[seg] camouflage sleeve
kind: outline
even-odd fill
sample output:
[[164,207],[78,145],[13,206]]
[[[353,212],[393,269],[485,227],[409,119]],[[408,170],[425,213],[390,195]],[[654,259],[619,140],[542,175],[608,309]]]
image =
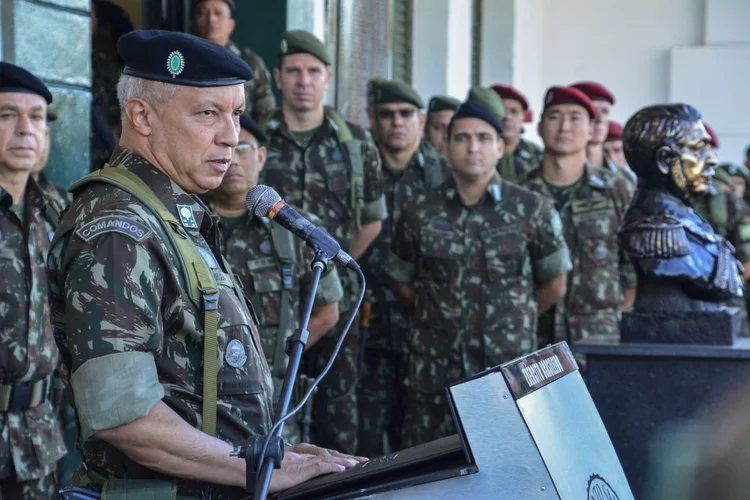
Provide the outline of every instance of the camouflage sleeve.
[[730,243],[734,244],[736,257],[741,263],[750,262],[750,209],[744,201],[733,195],[729,195],[728,198],[730,206],[729,207],[733,219],[730,230],[728,234]]
[[[336,267],[335,263],[331,262],[321,276],[315,298],[314,303],[314,307],[318,307],[338,302],[342,300],[344,295],[339,273]],[[312,277],[312,271],[311,264],[315,256],[314,251],[308,246],[300,242],[298,243],[300,250],[298,253],[300,274],[300,304],[304,305],[309,291],[309,287]],[[306,211],[301,211],[302,215],[307,218],[314,226],[319,226],[323,223],[318,217],[313,214]]]
[[[619,218],[619,226],[624,222],[624,215],[628,208],[634,192],[634,185],[629,184],[625,179],[618,175],[615,179],[614,184],[614,201],[617,207]],[[623,245],[619,245],[619,251],[620,273],[620,282],[623,289],[633,288],[637,288],[637,275],[635,266],[631,258],[626,251]]]
[[383,191],[382,168],[380,156],[376,146],[369,132],[366,132],[366,140],[362,142],[363,146],[364,172],[364,199],[365,203],[362,212],[360,224],[365,225],[374,222],[385,220],[387,217],[387,211]]
[[409,284],[414,282],[419,254],[419,222],[417,218],[414,204],[410,201],[405,206],[401,216],[397,222],[392,238],[390,250],[385,262],[384,271],[389,278],[396,282]]
[[271,111],[276,108],[276,100],[272,90],[272,82],[270,74],[265,63],[261,57],[256,56],[256,63],[253,68],[255,75],[253,82],[254,86],[252,110],[252,115],[255,120],[259,119]]
[[568,248],[564,238],[562,222],[558,212],[547,200],[543,200],[537,213],[533,220],[535,227],[534,239],[531,243],[531,256],[535,281],[541,282],[550,280],[566,273],[572,269],[572,265]]
[[[156,370],[154,355],[161,347],[163,334],[162,315],[162,297],[165,274],[147,246],[153,238],[137,244],[131,237],[115,232],[107,232],[86,241],[74,231],[53,249],[50,259],[59,276],[56,282],[65,284],[61,294],[65,315],[61,327],[65,337],[57,340],[70,365],[71,385],[85,438],[98,430],[121,426],[145,416],[164,395]],[[127,220],[147,227],[132,214],[128,214]]]

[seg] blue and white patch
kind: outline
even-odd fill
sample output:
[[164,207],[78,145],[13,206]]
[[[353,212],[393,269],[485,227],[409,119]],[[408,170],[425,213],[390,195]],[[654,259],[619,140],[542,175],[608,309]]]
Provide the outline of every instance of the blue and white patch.
[[439,231],[454,232],[454,226],[452,222],[448,218],[440,216],[436,216],[431,218],[429,222],[429,227]]
[[259,245],[259,249],[262,254],[267,255],[272,255],[273,253],[273,245],[271,241],[272,240],[265,240]]
[[552,233],[555,237],[559,237],[562,233],[563,227],[561,219],[558,212],[555,212],[550,220],[550,225]]
[[499,184],[493,184],[490,184],[489,189],[490,194],[492,197],[494,201],[498,202],[502,200],[502,196],[501,187]]
[[608,253],[608,249],[602,245],[600,243],[594,250],[594,255],[595,259],[600,261],[605,259],[607,257]]
[[606,184],[604,180],[600,177],[596,175],[591,175],[589,181],[590,185],[597,188],[602,189],[606,186]]
[[52,231],[48,231],[48,239],[51,243],[53,239],[55,234],[55,231],[51,230]]
[[218,269],[218,263],[215,257],[212,252],[201,247],[196,247],[198,251],[210,269]]
[[227,345],[225,355],[225,360],[231,367],[240,368],[245,364],[248,358],[243,345],[239,340],[233,338]]
[[147,239],[152,234],[150,229],[146,226],[138,222],[123,217],[114,216],[103,217],[87,223],[78,228],[74,233],[88,243],[100,235],[110,232],[116,232],[129,237],[137,243],[140,243]]
[[335,162],[342,162],[344,161],[344,157],[342,151],[338,149],[337,149],[332,152],[332,160]]
[[183,227],[191,229],[196,229],[198,228],[196,219],[195,218],[192,207],[188,205],[177,205],[178,214],[180,218],[181,223]]

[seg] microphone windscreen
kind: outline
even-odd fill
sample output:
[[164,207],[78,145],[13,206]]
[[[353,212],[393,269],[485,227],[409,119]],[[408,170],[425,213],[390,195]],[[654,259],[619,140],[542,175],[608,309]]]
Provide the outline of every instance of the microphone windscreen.
[[246,204],[250,212],[257,217],[268,217],[269,210],[278,202],[282,200],[277,192],[271,187],[263,185],[257,185],[248,192]]

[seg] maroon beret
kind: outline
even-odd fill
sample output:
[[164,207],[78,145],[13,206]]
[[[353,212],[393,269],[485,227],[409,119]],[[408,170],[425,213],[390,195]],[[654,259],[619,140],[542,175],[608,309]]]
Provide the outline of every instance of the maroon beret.
[[598,83],[590,81],[582,81],[569,86],[576,88],[585,94],[592,100],[603,100],[608,102],[613,105],[615,104],[615,96],[605,87]]
[[533,121],[533,111],[530,109],[526,109],[524,110],[523,121],[525,123],[532,123]]
[[709,124],[704,121],[703,120],[703,124],[711,139],[710,143],[714,148],[718,149],[720,146],[718,136],[714,130],[709,125]]
[[623,136],[623,127],[620,123],[613,121],[609,121],[609,131],[607,136],[605,142],[620,140],[622,140]]
[[492,86],[493,90],[503,99],[510,99],[515,100],[520,102],[524,110],[529,110],[529,104],[527,98],[519,91],[513,87],[507,85],[497,84]]
[[581,91],[576,88],[559,86],[553,86],[548,89],[545,95],[543,113],[552,105],[575,104],[584,107],[587,111],[591,119],[595,118],[597,114],[595,109],[589,97]]

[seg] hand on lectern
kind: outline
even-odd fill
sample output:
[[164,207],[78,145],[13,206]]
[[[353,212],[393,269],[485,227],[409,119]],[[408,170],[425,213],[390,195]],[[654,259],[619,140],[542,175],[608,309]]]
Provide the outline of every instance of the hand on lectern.
[[285,490],[318,476],[330,473],[343,471],[367,460],[363,457],[357,457],[305,443],[285,449],[280,469],[274,470],[271,479],[269,494]]

